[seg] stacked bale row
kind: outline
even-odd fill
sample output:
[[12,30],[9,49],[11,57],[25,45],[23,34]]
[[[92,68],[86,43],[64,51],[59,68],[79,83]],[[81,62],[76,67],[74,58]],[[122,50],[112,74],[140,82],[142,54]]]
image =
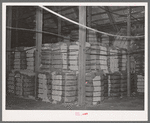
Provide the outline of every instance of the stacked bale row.
[[9,74],[7,81],[7,91],[8,93],[12,93],[18,96],[28,97],[31,96],[33,97],[34,95],[34,87],[35,77],[35,73],[32,72],[28,70],[19,70],[21,71],[12,70]]
[[137,83],[137,92],[142,93],[144,92],[144,55],[142,54],[138,55],[135,57],[136,64],[135,65],[135,80]]
[[136,75],[144,75],[144,56],[140,55],[139,56],[139,57],[134,60],[136,60],[135,71]]
[[[68,49],[68,58],[69,70],[76,71],[78,71],[79,61],[79,43],[78,42],[75,42],[71,43]],[[91,67],[90,62],[91,64],[90,59],[90,53],[89,55],[90,51],[89,49],[90,45],[89,43],[86,43],[86,71],[89,71],[90,69],[90,65]]]
[[51,81],[51,74],[49,73],[39,73],[38,76],[38,98],[42,99],[42,101],[47,102],[51,102],[51,86],[52,88]]
[[119,65],[119,71],[121,71],[125,72],[127,69],[127,54],[125,53],[128,53],[124,50],[120,50],[120,53],[119,58],[120,56]]
[[15,75],[15,85],[14,92],[15,90],[15,95],[20,96],[24,95],[23,94],[23,84],[21,80],[21,75],[19,71],[17,71]]
[[119,59],[118,55],[119,51],[116,49],[110,48],[109,51],[110,56],[109,57],[109,65],[110,73],[115,73],[113,72],[119,71]]
[[26,69],[27,65],[26,64],[26,53],[24,51],[20,51],[16,49],[14,55],[14,68],[15,70]]
[[110,40],[108,35],[101,35],[101,43],[105,45],[106,46],[110,46]]
[[22,86],[21,84],[20,88],[22,88],[22,96],[25,97],[30,97],[28,98],[33,97],[34,97],[34,92],[35,88],[34,84],[35,86],[35,73],[29,70],[21,70],[20,72],[21,76],[20,74]]
[[52,45],[52,49],[51,62],[51,68],[52,70],[50,71],[64,71],[68,69],[68,55],[67,50],[68,52],[68,47],[66,43],[58,42],[60,43],[56,43]]
[[95,32],[88,30],[87,31],[87,42],[91,44],[93,43],[97,43],[98,42],[97,38],[97,34]]
[[9,72],[6,85],[7,89],[7,92],[10,93],[14,94],[15,93],[14,88],[15,90],[15,71],[10,71],[12,72]]
[[111,74],[108,74],[108,96],[111,97],[118,97],[122,94],[119,92],[121,92],[120,88],[121,90],[121,81],[120,83],[121,78],[121,74],[119,72],[115,72]]
[[40,71],[38,75],[38,98],[45,102],[51,102],[51,87],[52,85],[51,80],[52,64],[52,45],[54,44],[42,44],[41,53],[41,62]]
[[51,103],[58,103],[60,102],[65,103],[63,102],[67,103],[74,102],[77,100],[77,79],[76,72],[70,71],[67,71],[63,72],[53,72],[52,75],[52,100],[53,102]]
[[41,53],[41,62],[40,71],[44,73],[47,72],[49,73],[51,70],[51,66],[52,62],[51,64],[52,61],[52,57],[51,59],[52,55],[52,51],[51,48],[52,50],[51,45],[53,44],[42,44]]
[[137,92],[142,93],[144,93],[144,76],[142,75],[136,75],[137,88]]
[[127,94],[127,75],[126,70],[124,73],[122,70],[121,75],[120,87],[121,97],[128,95]]
[[100,56],[100,52],[99,43],[97,42],[93,42],[91,45],[91,57],[90,55],[91,59],[91,70],[94,71],[99,71],[100,69],[100,58],[99,60]]
[[99,104],[104,98],[104,84],[103,77],[103,73],[99,72],[88,72],[90,73],[86,73],[86,104],[93,105]]
[[103,72],[106,74],[109,73],[108,62],[108,48],[103,46],[99,46],[100,50],[99,61],[100,59],[100,69],[104,71]]
[[29,47],[26,52],[26,56],[27,66],[27,70],[34,71],[35,71],[35,48]]

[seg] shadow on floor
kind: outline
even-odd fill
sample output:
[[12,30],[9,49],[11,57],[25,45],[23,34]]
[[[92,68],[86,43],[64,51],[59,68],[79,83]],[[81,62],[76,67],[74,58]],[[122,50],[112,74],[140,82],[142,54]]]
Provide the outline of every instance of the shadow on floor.
[[6,100],[6,110],[144,110],[144,96],[130,97],[121,98],[111,99],[106,99],[98,105],[96,106],[78,106],[74,104],[53,104],[40,101],[38,101],[30,99],[25,99],[17,97],[15,97],[11,95],[7,95]]

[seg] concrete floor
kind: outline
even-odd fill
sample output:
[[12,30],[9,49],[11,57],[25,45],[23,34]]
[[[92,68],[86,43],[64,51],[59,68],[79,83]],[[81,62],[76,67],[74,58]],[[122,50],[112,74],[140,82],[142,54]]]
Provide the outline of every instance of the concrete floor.
[[52,104],[40,101],[36,101],[31,99],[26,99],[15,97],[11,95],[10,95],[6,97],[6,110],[144,110],[144,96],[128,97],[122,98],[110,99],[106,99],[98,105],[96,106],[78,106],[75,104]]

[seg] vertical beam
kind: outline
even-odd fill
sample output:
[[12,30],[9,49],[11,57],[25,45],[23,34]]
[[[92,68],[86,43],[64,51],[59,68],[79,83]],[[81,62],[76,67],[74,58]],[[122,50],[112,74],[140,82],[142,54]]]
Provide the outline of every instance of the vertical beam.
[[[85,49],[86,33],[86,29],[82,27],[79,27],[79,71],[78,86],[78,105],[84,105],[85,103],[85,57],[86,59],[85,53]],[[85,25],[86,25],[86,7],[84,6],[79,6],[79,23]]]
[[[6,22],[7,26],[11,27],[12,25],[12,7],[11,6],[7,6],[7,10],[6,8],[7,12],[7,16],[6,14],[7,17],[6,20],[7,18]],[[11,30],[9,29],[7,29],[6,34],[6,49],[9,51],[11,50]],[[11,68],[10,63],[10,59],[11,53],[9,53],[11,52],[7,52],[6,63],[7,61],[7,70],[9,71]]]
[[[37,33],[36,34],[36,44],[35,59],[35,99],[37,96],[37,79],[40,66],[40,55],[41,51],[42,39],[42,33]],[[36,31],[40,31],[41,32],[42,30],[43,16],[43,12],[41,8],[37,7],[36,12]]]
[[[18,27],[18,20],[19,14],[18,16],[19,12],[18,7],[16,9],[16,16],[15,14],[16,18],[16,22],[15,25],[17,29]],[[15,38],[16,42],[15,40],[15,46],[18,46],[18,30],[16,30],[15,34]]]
[[[128,51],[127,60],[127,96],[130,96],[131,94],[131,86],[130,73],[130,53],[129,55],[130,51],[130,39],[128,39],[127,44],[127,53]],[[129,11],[127,19],[127,36],[130,36],[131,34],[131,8],[129,5],[128,9]]]
[[[91,22],[92,16],[91,18],[92,12],[92,8],[93,7],[89,6],[87,8],[87,23],[88,27],[91,27]],[[88,31],[87,29],[87,41],[91,43],[89,39],[90,33],[89,29]]]
[[[59,17],[58,17],[58,35],[61,35],[61,24],[62,26],[61,22],[61,18]],[[59,12],[57,13],[61,14],[61,11],[60,12],[58,8],[58,10]],[[58,38],[58,42],[60,40],[59,36]],[[61,6],[60,5],[60,10],[61,10]]]

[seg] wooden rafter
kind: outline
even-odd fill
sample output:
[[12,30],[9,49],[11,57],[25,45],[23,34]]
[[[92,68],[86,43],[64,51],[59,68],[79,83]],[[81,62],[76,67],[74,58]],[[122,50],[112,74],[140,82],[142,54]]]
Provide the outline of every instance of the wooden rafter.
[[110,11],[112,10],[107,6],[104,7],[106,8],[104,9],[109,10],[107,11],[106,12],[109,18],[110,22],[111,23],[113,27],[116,31],[117,33],[119,31],[114,18],[113,16],[109,11]]

